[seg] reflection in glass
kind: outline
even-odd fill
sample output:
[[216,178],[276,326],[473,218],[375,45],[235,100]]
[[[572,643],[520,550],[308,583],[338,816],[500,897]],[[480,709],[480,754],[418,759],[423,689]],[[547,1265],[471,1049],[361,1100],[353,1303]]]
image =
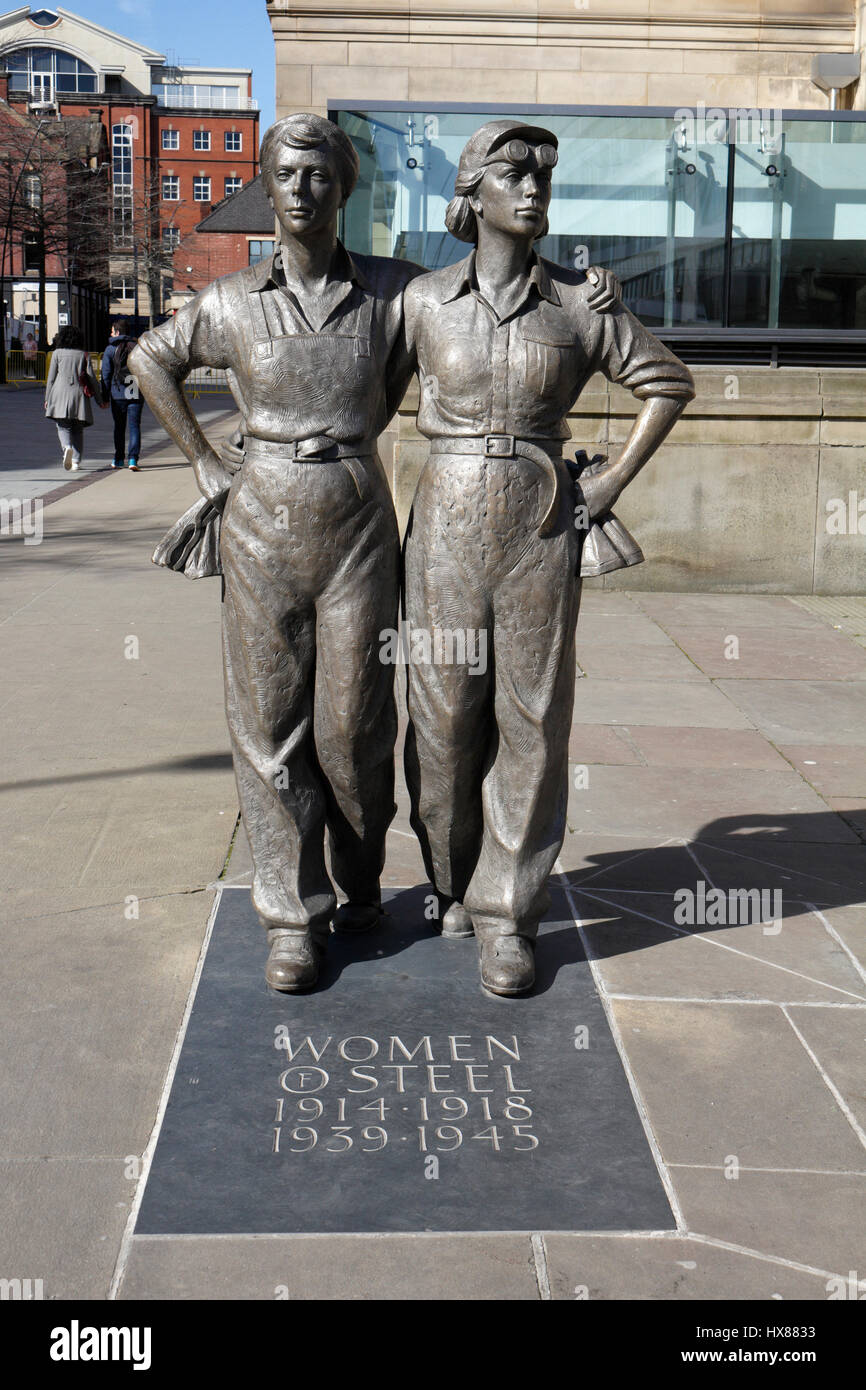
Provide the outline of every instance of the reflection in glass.
[[[725,121],[691,129],[669,116],[533,113],[530,109],[512,119],[549,128],[558,136],[559,152],[548,235],[538,245],[543,256],[580,269],[594,263],[610,267],[622,280],[625,303],[650,327],[866,328],[866,122],[785,121],[765,131],[744,121],[727,133]],[[350,250],[410,259],[432,269],[463,259],[467,249],[444,230],[444,212],[452,193],[460,152],[473,130],[502,113],[380,110],[339,111],[336,118],[353,140],[362,163],[358,186],[345,211],[343,235]]]

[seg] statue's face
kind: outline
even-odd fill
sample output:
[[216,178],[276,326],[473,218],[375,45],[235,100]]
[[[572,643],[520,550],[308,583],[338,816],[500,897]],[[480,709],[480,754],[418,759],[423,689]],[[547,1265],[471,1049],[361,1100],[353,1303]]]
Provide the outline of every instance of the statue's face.
[[535,155],[534,147],[528,147],[522,142],[513,142],[526,149],[526,157],[518,160],[505,159],[491,163],[485,170],[480,185],[469,201],[486,226],[515,236],[536,238],[543,229],[551,197],[552,185],[551,180],[552,168],[541,164]]
[[343,201],[342,186],[336,162],[326,145],[310,149],[297,149],[286,145],[278,147],[270,161],[265,180],[270,202],[284,231],[291,236],[309,235],[333,224]]

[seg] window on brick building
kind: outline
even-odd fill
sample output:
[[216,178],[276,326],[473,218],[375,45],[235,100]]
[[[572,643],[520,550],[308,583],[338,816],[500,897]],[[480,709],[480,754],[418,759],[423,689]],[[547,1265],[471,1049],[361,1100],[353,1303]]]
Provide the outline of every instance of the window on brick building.
[[224,178],[224,196],[228,196],[240,190],[243,185],[243,181],[241,177],[233,176],[229,176]]
[[41,266],[41,248],[38,234],[33,232],[27,232],[22,237],[23,264],[25,273],[30,271],[39,270]]
[[162,150],[175,150],[179,149],[179,131],[172,129],[162,129]]
[[193,132],[193,149],[198,151],[203,150],[210,150],[211,146],[211,134],[209,130],[197,130]]
[[111,280],[110,288],[110,295],[113,300],[130,300],[134,298],[134,280],[130,277],[121,276]]
[[209,176],[195,176],[193,182],[193,195],[194,201],[201,202],[211,202],[211,180]]
[[275,243],[275,239],[256,239],[248,241],[249,251],[249,265],[254,265],[274,254]]
[[164,175],[162,178],[162,199],[165,201],[179,201],[179,176],[171,175]]
[[180,229],[170,226],[162,227],[162,237],[163,245],[166,250],[173,250],[178,246],[180,239]]
[[134,127],[131,121],[125,120],[112,125],[112,202],[113,244],[115,248],[126,248],[132,245],[133,235],[133,152]]
[[225,142],[224,147],[226,152],[242,152],[242,133],[237,131],[225,131]]

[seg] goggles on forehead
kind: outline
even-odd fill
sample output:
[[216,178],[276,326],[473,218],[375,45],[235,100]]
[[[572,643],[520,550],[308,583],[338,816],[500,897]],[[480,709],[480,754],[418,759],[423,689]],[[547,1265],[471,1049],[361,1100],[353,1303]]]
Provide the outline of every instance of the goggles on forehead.
[[484,162],[484,166],[505,161],[515,164],[532,163],[539,169],[552,169],[558,163],[558,151],[552,144],[531,145],[518,137],[508,141],[487,158]]

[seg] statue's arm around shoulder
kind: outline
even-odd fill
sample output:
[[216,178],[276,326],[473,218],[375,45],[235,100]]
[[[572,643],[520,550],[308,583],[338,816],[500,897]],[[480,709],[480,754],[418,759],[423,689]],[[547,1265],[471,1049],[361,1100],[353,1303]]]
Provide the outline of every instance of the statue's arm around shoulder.
[[423,268],[409,263],[401,263],[403,281],[400,325],[386,368],[386,402],[389,421],[397,410],[405,394],[412,377],[417,372],[417,356],[416,327],[418,310],[415,289],[418,279],[425,274]]

